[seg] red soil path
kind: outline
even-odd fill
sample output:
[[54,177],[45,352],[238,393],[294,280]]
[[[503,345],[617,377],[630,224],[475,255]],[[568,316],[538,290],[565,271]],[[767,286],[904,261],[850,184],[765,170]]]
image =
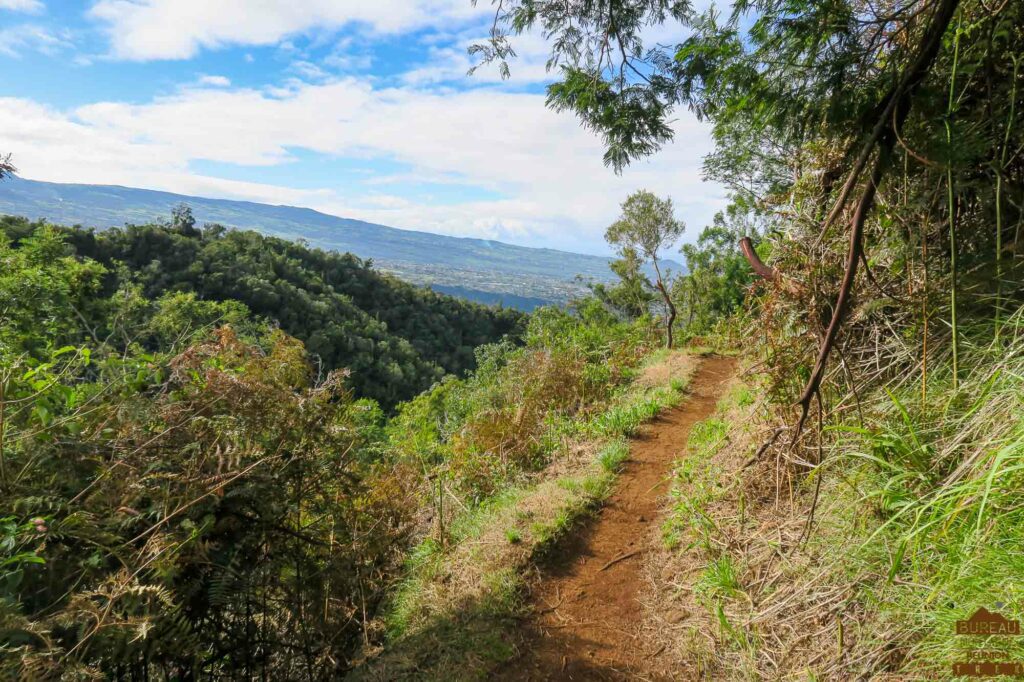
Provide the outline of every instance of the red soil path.
[[[631,455],[618,479],[613,494],[597,516],[556,550],[532,595],[532,615],[524,622],[519,656],[501,671],[497,680],[640,680],[657,678],[646,672],[645,660],[658,652],[646,651],[639,633],[641,610],[638,598],[644,556],[659,540],[659,516],[674,462],[683,454],[692,425],[710,416],[735,368],[735,359],[711,356],[704,359],[689,384],[690,395],[680,406],[664,413],[631,443]],[[675,679],[687,679],[684,670]]]

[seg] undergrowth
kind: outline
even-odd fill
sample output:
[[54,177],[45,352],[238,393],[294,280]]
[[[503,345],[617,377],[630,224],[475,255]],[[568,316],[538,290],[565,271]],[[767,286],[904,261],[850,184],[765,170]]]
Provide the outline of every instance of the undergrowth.
[[980,606],[1016,621],[1024,619],[1024,462],[1024,338],[1020,312],[1003,327],[1005,344],[971,345],[969,335],[961,347],[961,378],[956,388],[950,372],[932,372],[922,402],[920,385],[910,381],[879,393],[863,425],[841,425],[834,470],[852,470],[845,497],[864,515],[845,519],[850,532],[857,532],[857,544],[846,573],[873,571],[882,579],[865,583],[861,596],[876,607],[879,620],[900,628],[885,644],[899,646],[904,671],[931,676],[949,675],[953,662],[969,660],[969,652],[978,649],[1000,653],[1005,661],[1024,661],[1024,643],[1017,637],[956,636],[956,621],[968,619]]
[[[773,461],[749,459],[764,437],[750,437],[753,392],[748,388],[735,389],[718,413],[692,429],[687,456],[677,467],[671,510],[663,528],[674,575],[686,575],[693,592],[680,593],[677,583],[661,583],[661,600],[700,609],[694,620],[672,632],[673,659],[709,678],[754,678],[849,679],[893,675],[892,679],[952,679],[954,663],[981,660],[1024,662],[1024,644],[1020,637],[956,635],[957,625],[982,608],[1016,621],[1024,620],[1024,347],[1024,315],[1020,312],[1005,321],[999,343],[976,343],[985,333],[963,335],[957,387],[949,370],[933,365],[923,386],[921,374],[910,371],[860,397],[859,405],[823,428],[823,464],[785,481]],[[666,610],[654,607],[652,619],[665,617]]]

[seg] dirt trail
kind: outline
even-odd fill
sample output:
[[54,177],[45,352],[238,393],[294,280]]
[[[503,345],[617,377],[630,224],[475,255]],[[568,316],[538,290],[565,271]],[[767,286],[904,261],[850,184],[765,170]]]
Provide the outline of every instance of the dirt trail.
[[637,600],[643,556],[658,539],[658,516],[667,491],[672,464],[684,450],[692,426],[711,415],[736,364],[733,358],[705,357],[690,383],[690,395],[680,406],[663,414],[631,443],[631,455],[616,484],[615,491],[597,517],[557,548],[533,595],[533,614],[524,624],[521,652],[497,677],[503,680],[602,680],[653,679],[644,673],[644,659],[657,653],[646,651],[638,634],[641,610]]

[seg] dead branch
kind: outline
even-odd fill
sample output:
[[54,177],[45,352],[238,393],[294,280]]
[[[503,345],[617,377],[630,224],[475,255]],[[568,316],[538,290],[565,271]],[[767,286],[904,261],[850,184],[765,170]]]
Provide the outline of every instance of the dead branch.
[[625,560],[640,553],[643,550],[636,550],[631,552],[622,554],[614,558],[602,566],[599,570],[599,572],[603,571],[615,564]]
[[777,281],[780,277],[778,272],[773,268],[764,264],[755,250],[751,238],[744,236],[739,243],[743,254],[751,266],[755,274],[767,280],[773,281]]
[[[811,401],[819,390],[829,356],[848,308],[859,263],[863,257],[863,235],[866,218],[873,206],[877,188],[883,177],[890,154],[895,143],[895,133],[901,129],[910,111],[912,95],[931,67],[938,54],[942,39],[959,4],[959,0],[941,0],[914,58],[898,83],[883,101],[880,114],[823,228],[822,235],[841,211],[868,160],[877,151],[874,167],[870,178],[863,190],[853,216],[845,270],[831,320],[821,344],[816,364],[797,404],[802,410],[790,446],[796,444],[808,415]],[[890,118],[892,128],[886,131]]]

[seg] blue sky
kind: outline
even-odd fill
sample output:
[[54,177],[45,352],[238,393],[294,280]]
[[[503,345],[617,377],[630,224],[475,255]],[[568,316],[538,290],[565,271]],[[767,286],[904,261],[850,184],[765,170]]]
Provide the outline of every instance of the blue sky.
[[[169,0],[0,0],[0,153],[11,152],[22,176],[40,180],[119,184],[199,195],[297,205],[399,227],[592,253],[607,253],[601,236],[628,192],[644,187],[673,198],[691,240],[724,203],[722,188],[700,181],[701,158],[712,148],[708,129],[683,110],[677,113],[677,140],[657,155],[617,176],[601,164],[601,144],[569,114],[555,114],[544,107],[546,45],[537,35],[520,37],[510,79],[503,82],[492,68],[469,75],[466,47],[486,35],[492,7],[484,0],[475,9],[469,0]],[[672,26],[651,39],[673,40]]]

